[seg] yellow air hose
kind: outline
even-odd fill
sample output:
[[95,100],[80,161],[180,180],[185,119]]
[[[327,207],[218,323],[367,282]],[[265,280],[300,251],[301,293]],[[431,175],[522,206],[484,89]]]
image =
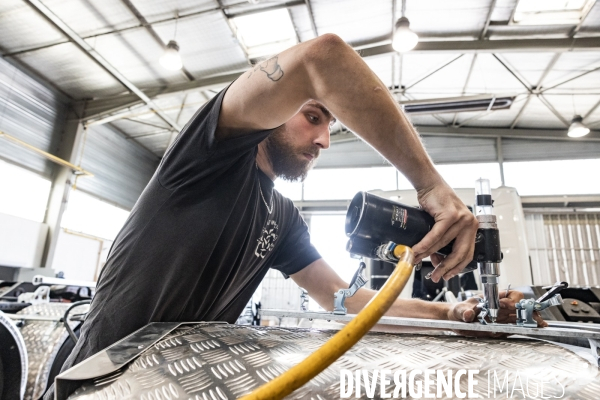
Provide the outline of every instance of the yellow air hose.
[[412,273],[414,258],[414,254],[411,248],[403,245],[397,245],[393,252],[395,257],[399,260],[393,273],[385,284],[360,313],[320,348],[314,352],[301,362],[271,381],[260,387],[248,395],[240,400],[261,400],[282,399],[306,383],[334,362],[362,338],[379,320],[391,306],[404,288]]

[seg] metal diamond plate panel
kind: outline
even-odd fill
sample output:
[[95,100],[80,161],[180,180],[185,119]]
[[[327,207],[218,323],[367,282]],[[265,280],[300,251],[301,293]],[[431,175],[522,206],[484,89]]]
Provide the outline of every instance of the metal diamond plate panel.
[[[26,345],[28,360],[28,374],[26,390],[24,399],[39,399],[45,391],[49,373],[57,353],[62,345],[68,338],[68,334],[61,321],[25,320],[19,328]],[[32,305],[18,312],[17,315],[34,315],[44,317],[54,317],[58,319],[62,317],[71,304],[45,303]],[[83,306],[72,309],[71,315],[83,312],[89,306]],[[79,322],[70,322],[73,329]]]
[[[215,399],[221,400],[238,398],[278,376],[302,360],[332,336],[335,332],[214,324],[199,324],[180,328],[144,352],[122,371],[86,384],[72,394],[71,399],[139,398],[144,399],[158,398]],[[440,370],[479,369],[475,392],[486,398],[488,371],[507,371],[509,378],[549,379],[554,377],[565,386],[564,398],[596,400],[600,384],[599,370],[567,350],[549,343],[525,340],[480,340],[460,337],[370,333],[332,365],[288,397],[288,399],[330,399],[340,397],[340,369],[354,370],[365,369],[369,375],[375,370],[393,370],[435,369]],[[378,385],[375,398],[382,398]],[[466,382],[461,382],[461,388],[466,391]],[[551,390],[547,390],[544,395],[550,395]]]

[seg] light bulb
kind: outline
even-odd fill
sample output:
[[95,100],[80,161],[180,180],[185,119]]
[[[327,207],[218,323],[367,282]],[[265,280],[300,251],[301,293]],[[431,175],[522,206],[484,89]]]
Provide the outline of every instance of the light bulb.
[[179,51],[179,47],[176,41],[172,40],[167,44],[165,51],[161,57],[159,61],[161,65],[165,68],[169,70],[180,70],[182,67],[182,60]]
[[590,132],[590,129],[582,123],[582,117],[578,115],[576,115],[572,120],[571,124],[569,127],[568,132],[568,136],[573,138],[582,137],[586,135]]
[[410,30],[409,25],[410,25],[409,21],[406,17],[402,17],[395,23],[395,31],[393,37],[392,46],[396,51],[401,52],[406,52],[411,50],[418,44],[419,38],[417,34]]

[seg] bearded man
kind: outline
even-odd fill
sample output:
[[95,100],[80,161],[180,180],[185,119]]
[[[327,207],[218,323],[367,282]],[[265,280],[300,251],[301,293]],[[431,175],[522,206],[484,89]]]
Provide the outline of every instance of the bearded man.
[[[64,368],[79,362],[151,322],[182,321],[220,321],[234,323],[270,267],[289,276],[325,309],[333,310],[334,292],[349,286],[328,265],[311,244],[307,227],[293,203],[275,190],[273,181],[278,177],[289,180],[303,180],[321,152],[329,147],[329,129],[334,116],[376,149],[412,182],[417,191],[420,205],[437,220],[433,229],[414,249],[418,261],[431,254],[436,265],[433,280],[448,279],[459,273],[472,258],[477,221],[437,172],[421,143],[418,135],[387,89],[352,48],[335,35],[326,35],[296,46],[248,71],[200,109],[183,130],[166,154],[115,241],[99,280],[96,293],[76,347]],[[398,299],[387,314],[397,316],[472,321],[475,315],[476,300],[455,304]],[[345,303],[350,313],[358,313],[376,292],[362,288]],[[512,293],[502,300],[500,320],[506,320],[519,296]],[[443,260],[432,253],[455,239],[454,251]]]

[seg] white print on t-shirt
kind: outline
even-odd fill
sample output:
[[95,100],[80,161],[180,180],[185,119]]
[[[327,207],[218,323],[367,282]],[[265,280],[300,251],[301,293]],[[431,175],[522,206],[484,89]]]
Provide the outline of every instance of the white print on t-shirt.
[[268,251],[272,251],[275,246],[275,242],[278,238],[277,232],[278,230],[278,224],[273,220],[267,220],[266,227],[262,229],[261,237],[257,240],[258,242],[257,246],[255,250],[255,254],[257,257],[264,258]]

